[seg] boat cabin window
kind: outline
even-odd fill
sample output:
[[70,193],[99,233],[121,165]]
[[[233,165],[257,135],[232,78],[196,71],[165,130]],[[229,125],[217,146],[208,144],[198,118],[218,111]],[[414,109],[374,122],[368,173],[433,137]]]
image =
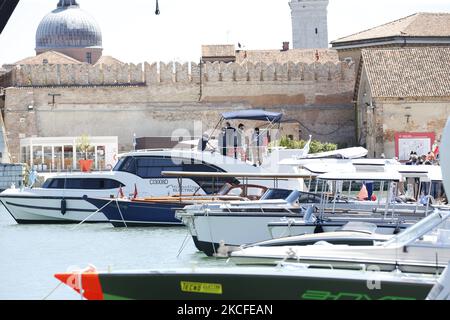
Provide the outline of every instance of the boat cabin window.
[[306,193],[301,193],[298,200],[299,203],[319,203],[321,202],[321,198],[320,195],[316,194]]
[[263,186],[249,185],[243,185],[233,186],[229,184],[225,184],[219,192],[218,194],[231,196],[246,197],[251,200],[259,200],[263,194],[267,191],[267,188]]
[[[160,172],[167,171],[202,172],[223,172],[225,171],[213,165],[194,160],[195,159],[174,159],[170,157],[160,157],[146,156],[134,157],[130,156],[123,159],[121,159],[114,169],[116,171],[128,172],[134,174],[135,174],[144,179],[154,179],[163,178]],[[240,182],[234,178],[221,178],[217,179],[197,177],[194,177],[190,179],[194,181],[208,194],[217,193],[226,182],[237,186]]]
[[269,189],[263,196],[261,199],[262,200],[277,200],[284,199],[288,198],[293,191],[292,190],[278,189]]
[[112,179],[98,178],[50,178],[44,183],[43,188],[48,189],[72,189],[95,190],[102,190],[115,189],[119,188],[122,184],[117,181]]

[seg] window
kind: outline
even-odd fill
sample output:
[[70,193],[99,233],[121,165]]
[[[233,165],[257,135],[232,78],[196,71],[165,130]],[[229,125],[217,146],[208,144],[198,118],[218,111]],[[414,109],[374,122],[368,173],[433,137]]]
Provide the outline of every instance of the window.
[[57,178],[53,179],[49,179],[44,183],[43,188],[48,189],[68,189],[91,190],[103,190],[114,189],[119,188],[122,184],[115,180],[111,179],[83,178],[85,179],[75,178],[66,179],[62,178]]
[[92,54],[91,52],[87,52],[86,55],[86,62],[90,64],[92,64]]
[[318,28],[315,28],[315,34],[318,34]]
[[33,146],[32,150],[33,159],[32,168],[38,170],[42,170],[41,166],[42,166],[43,157],[42,150],[42,146]]
[[[224,172],[219,168],[202,162],[189,159],[173,159],[169,157],[127,157],[120,160],[114,170],[135,174],[142,178],[147,179],[163,178],[160,172],[167,171],[200,172]],[[194,177],[190,179],[194,181],[208,194],[217,193],[222,187],[226,183],[237,185],[240,183],[236,178],[222,178],[218,179],[208,178]]]
[[174,164],[171,158],[154,158],[149,157],[145,158],[137,158],[137,175],[143,178],[161,178],[161,171],[183,171],[183,166]]
[[134,174],[136,174],[136,162],[134,158],[132,157],[127,157],[117,163],[117,171],[128,172]]
[[293,192],[292,190],[276,189],[269,189],[264,195],[261,199],[262,200],[274,200],[285,199]]
[[69,170],[73,168],[73,154],[74,150],[73,146],[64,145],[64,161],[63,165],[64,165],[63,169]]
[[47,189],[64,189],[64,179],[47,179],[43,185],[42,188]]
[[302,193],[298,199],[299,203],[320,203],[321,201],[320,196],[314,194]]
[[53,170],[52,159],[52,147],[46,146],[42,149],[44,149],[44,165],[42,169],[44,171],[51,171]]
[[54,148],[54,163],[55,165],[54,169],[58,171],[64,170],[63,169],[63,147],[57,146],[55,147]]
[[96,166],[98,170],[104,170],[106,167],[106,159],[105,161],[106,153],[106,147],[104,146],[97,146],[97,166]]

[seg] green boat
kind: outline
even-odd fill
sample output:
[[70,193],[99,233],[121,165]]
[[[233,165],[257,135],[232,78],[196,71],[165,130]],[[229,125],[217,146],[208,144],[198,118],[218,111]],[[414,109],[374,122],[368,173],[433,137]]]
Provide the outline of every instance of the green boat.
[[193,270],[155,271],[116,272],[112,273],[98,272],[94,269],[54,275],[58,279],[81,294],[83,298],[90,300],[424,300],[438,280],[438,276],[428,275],[414,275],[397,272],[389,273],[368,271],[313,269],[306,267],[288,265],[266,268],[253,267],[213,268]]

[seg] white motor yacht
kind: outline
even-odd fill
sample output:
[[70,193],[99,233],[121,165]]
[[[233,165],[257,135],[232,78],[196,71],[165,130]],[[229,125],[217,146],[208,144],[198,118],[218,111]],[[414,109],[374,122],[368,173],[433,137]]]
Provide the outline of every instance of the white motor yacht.
[[[15,220],[21,224],[35,224],[52,223],[56,224],[81,222],[88,218],[88,222],[108,222],[105,216],[93,205],[84,200],[84,195],[93,198],[106,198],[117,197],[121,192],[126,196],[132,195],[137,192],[139,197],[166,196],[182,194],[190,195],[195,194],[200,195],[211,194],[219,190],[225,183],[236,184],[241,182],[234,178],[216,179],[213,183],[211,178],[193,177],[184,180],[180,191],[180,185],[177,178],[164,177],[160,174],[164,171],[222,172],[266,173],[268,171],[237,159],[223,156],[217,153],[181,149],[179,150],[150,150],[133,152],[122,155],[119,161],[111,172],[74,173],[58,174],[48,178],[41,188],[14,188],[7,190],[0,194],[0,201]],[[293,179],[279,182],[289,188],[301,188],[300,181]],[[258,181],[259,185],[266,183],[271,186],[270,182]]]

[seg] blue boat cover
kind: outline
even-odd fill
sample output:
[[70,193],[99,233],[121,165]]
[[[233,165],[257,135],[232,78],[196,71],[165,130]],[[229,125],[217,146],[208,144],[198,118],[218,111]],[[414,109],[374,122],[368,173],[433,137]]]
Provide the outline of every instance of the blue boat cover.
[[247,110],[231,112],[227,112],[222,114],[223,118],[227,120],[248,120],[263,121],[276,122],[280,122],[283,116],[281,113],[268,112],[263,110],[251,109],[253,110]]

